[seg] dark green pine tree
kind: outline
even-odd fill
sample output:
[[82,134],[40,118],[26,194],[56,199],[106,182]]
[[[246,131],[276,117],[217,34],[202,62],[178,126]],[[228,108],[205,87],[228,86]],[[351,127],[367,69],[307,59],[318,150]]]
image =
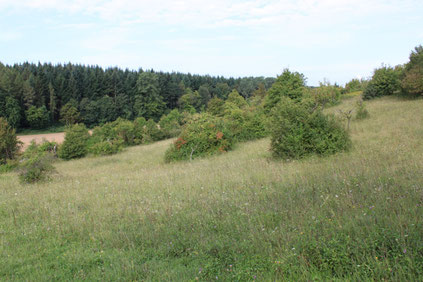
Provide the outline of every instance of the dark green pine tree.
[[57,108],[58,110],[57,103],[57,99],[54,88],[51,82],[48,86],[49,90],[49,109],[51,121],[54,123],[56,120],[57,122]]
[[201,102],[201,106],[207,107],[207,104],[211,98],[211,95],[209,90],[209,86],[206,84],[199,86],[198,92],[200,96]]
[[28,79],[27,81],[24,82],[23,87],[23,97],[25,108],[28,109],[32,106],[35,105],[35,92],[30,83]]
[[166,106],[162,98],[159,94],[159,87],[158,78],[156,74],[152,72],[144,72],[139,75],[137,82],[137,96],[136,94],[134,109],[137,115],[138,116],[142,116],[147,119],[153,119],[156,121],[158,121],[165,111]]

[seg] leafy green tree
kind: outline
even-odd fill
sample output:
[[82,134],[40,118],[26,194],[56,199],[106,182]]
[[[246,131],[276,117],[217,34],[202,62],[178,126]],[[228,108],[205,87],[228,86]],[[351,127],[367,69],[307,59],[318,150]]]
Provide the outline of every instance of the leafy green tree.
[[202,85],[198,90],[198,92],[200,96],[201,102],[201,106],[206,106],[208,102],[211,98],[211,95],[209,91],[208,85]]
[[221,99],[226,99],[228,95],[231,91],[231,89],[227,83],[225,83],[219,82],[221,83],[217,83],[213,91],[213,94],[217,97]]
[[26,119],[31,128],[41,129],[47,127],[49,122],[49,112],[48,112],[46,107],[44,106],[38,108],[34,106],[31,106],[26,112]]
[[382,66],[381,68],[375,70],[371,80],[368,84],[366,88],[363,93],[363,99],[370,99],[383,96],[392,95],[395,93],[399,92],[400,88],[400,78],[402,70],[401,67],[394,68],[386,66]]
[[147,119],[151,119],[158,120],[163,114],[165,110],[165,105],[160,94],[158,79],[157,75],[151,72],[144,72],[139,75],[137,82],[137,95],[135,101],[134,109],[137,115],[138,116],[142,116]]
[[305,87],[305,78],[303,74],[296,72],[292,72],[287,69],[285,69],[282,74],[278,76],[276,80],[272,86],[268,91],[268,96],[267,94],[265,104],[264,106],[267,113],[269,113],[274,106],[280,101],[282,97],[287,97],[297,101],[301,100],[304,93]]
[[325,82],[324,83],[320,83],[320,86],[316,88],[310,90],[311,97],[315,102],[317,104],[322,106],[322,107],[335,105],[340,102],[341,94],[341,88],[330,84],[331,83]]
[[264,83],[259,83],[258,86],[253,92],[252,96],[255,97],[260,97],[261,99],[265,97],[267,93]]
[[17,139],[16,133],[15,129],[12,128],[4,118],[0,117],[0,164],[4,164],[7,160],[14,159],[16,156],[19,150],[22,143]]
[[346,84],[344,88],[344,92],[346,93],[350,93],[358,91],[363,91],[364,89],[362,81],[358,79],[353,79],[347,83]]
[[243,97],[248,98],[252,95],[256,88],[256,84],[257,82],[254,77],[246,77],[241,79],[238,87],[238,91],[240,92]]
[[180,97],[178,101],[178,105],[181,110],[181,111],[185,111],[192,112],[192,110],[197,111],[199,111],[201,106],[201,98],[198,92],[199,91],[193,91],[189,88],[187,88],[185,94]]
[[248,105],[244,98],[239,94],[237,90],[234,89],[228,96],[226,103],[232,103],[238,107],[240,108],[244,107]]
[[99,112],[98,108],[97,103],[96,101],[90,100],[87,98],[83,98],[81,101],[80,105],[81,115],[83,123],[90,127],[98,123],[99,117]]
[[422,45],[415,47],[415,50],[410,54],[409,61],[405,66],[404,74],[401,81],[401,85],[403,92],[411,96],[423,96],[423,46]]
[[61,122],[68,126],[77,123],[80,119],[80,114],[77,109],[77,108],[72,105],[71,103],[68,103],[62,107],[60,111]]
[[21,108],[19,104],[19,101],[14,98],[10,96],[6,98],[5,109],[6,118],[10,126],[14,128],[18,128],[20,126],[21,116]]
[[218,116],[223,116],[224,112],[224,107],[225,101],[215,96],[208,102],[207,107],[207,112],[213,115]]

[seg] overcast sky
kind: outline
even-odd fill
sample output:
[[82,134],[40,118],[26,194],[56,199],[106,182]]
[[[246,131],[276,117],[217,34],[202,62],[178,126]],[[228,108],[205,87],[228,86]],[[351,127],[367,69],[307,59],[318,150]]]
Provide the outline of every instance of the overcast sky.
[[133,69],[149,69],[229,76],[277,76],[285,68],[303,73],[308,79],[308,85],[316,85],[324,79],[342,84],[353,78],[370,76],[374,68],[378,67],[383,63],[393,66],[407,61],[410,52],[414,47],[423,43],[423,0],[384,1],[374,0],[315,0],[292,1],[255,0],[245,1],[232,0],[186,1],[170,0],[140,1],[118,0],[0,0],[0,61],[5,64],[26,62],[37,62],[97,64],[103,67],[116,66]]

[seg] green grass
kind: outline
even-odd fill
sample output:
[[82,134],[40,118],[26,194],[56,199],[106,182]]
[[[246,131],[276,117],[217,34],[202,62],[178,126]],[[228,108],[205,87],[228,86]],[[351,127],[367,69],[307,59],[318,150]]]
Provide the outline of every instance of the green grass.
[[43,129],[35,129],[23,128],[18,130],[17,133],[19,135],[33,135],[38,134],[57,133],[64,132],[65,130],[65,126],[60,124]]
[[363,91],[356,91],[354,92],[348,93],[341,95],[341,99],[344,100],[346,100],[359,97],[362,95]]
[[[164,164],[163,155],[172,140],[130,148],[117,155],[56,163],[57,173],[49,183],[21,186],[15,173],[0,174],[0,280],[123,280],[168,281],[251,280],[267,281],[282,280],[422,280],[423,268],[423,100],[409,101],[389,97],[366,102],[371,118],[351,123],[352,151],[325,158],[316,157],[300,161],[282,162],[270,160],[269,139],[239,144],[234,151],[218,156],[187,162]],[[347,108],[355,102],[348,100],[328,111]]]

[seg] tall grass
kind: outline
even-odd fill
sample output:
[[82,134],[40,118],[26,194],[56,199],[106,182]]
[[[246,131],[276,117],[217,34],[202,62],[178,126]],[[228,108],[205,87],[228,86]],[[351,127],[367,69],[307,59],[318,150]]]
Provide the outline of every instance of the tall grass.
[[[421,280],[423,275],[423,100],[405,101],[389,97],[368,102],[369,119],[352,122],[350,127],[354,146],[350,152],[327,157],[288,162],[273,161],[270,157],[268,138],[238,145],[234,151],[221,155],[189,162],[165,164],[162,156],[172,140],[130,148],[118,155],[96,158],[89,158],[56,164],[58,175],[48,184],[21,185],[14,173],[0,174],[0,279],[32,280],[71,279],[104,280],[240,280],[319,280],[334,279],[367,280]],[[355,102],[347,100],[345,104],[329,109],[334,112]]]

